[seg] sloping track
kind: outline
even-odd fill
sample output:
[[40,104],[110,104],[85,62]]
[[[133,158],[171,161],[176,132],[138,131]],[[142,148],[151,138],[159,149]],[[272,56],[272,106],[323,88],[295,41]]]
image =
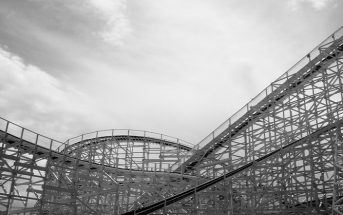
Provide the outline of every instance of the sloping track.
[[[341,132],[343,125],[343,119],[337,122],[324,127],[313,133],[305,137],[281,147],[278,149],[242,166],[214,179],[208,181],[190,189],[171,197],[158,202],[149,206],[128,212],[122,215],[146,215],[169,206],[174,203],[177,203],[204,190],[216,185],[218,183],[228,179],[245,171],[259,164],[267,161],[276,157],[282,157],[286,155],[297,146],[313,140],[318,138],[322,135],[326,133],[334,131],[337,132],[337,130]],[[295,205],[292,209],[296,209],[303,204],[303,205],[308,206],[308,202],[304,202]],[[282,211],[274,211],[275,214],[282,213]],[[314,208],[319,205],[318,204],[314,204]],[[310,212],[312,212],[313,208],[310,208]],[[167,208],[165,211],[169,210]],[[320,212],[325,212],[324,210]],[[326,206],[330,207],[331,205]],[[326,210],[329,208],[325,208]],[[316,201],[313,202],[316,203]]]

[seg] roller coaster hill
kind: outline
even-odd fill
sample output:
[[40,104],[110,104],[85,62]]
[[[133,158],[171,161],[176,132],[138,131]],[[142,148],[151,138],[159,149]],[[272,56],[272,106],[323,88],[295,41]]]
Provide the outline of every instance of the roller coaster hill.
[[22,127],[0,117],[0,214],[77,214],[134,215],[157,214],[179,215],[186,214],[214,214],[218,215],[249,214],[343,214],[343,75],[343,26],[326,39],[231,117],[222,124],[199,143],[194,145],[180,139],[147,131],[116,129],[98,131],[81,135],[63,142],[57,141]]

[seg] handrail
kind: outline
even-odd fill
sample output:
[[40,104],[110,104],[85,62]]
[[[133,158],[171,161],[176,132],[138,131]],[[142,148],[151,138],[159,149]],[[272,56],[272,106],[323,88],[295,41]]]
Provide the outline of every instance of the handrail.
[[46,136],[40,134],[31,130],[25,128],[17,124],[5,119],[1,117],[0,118],[0,130],[4,131],[9,134],[16,136],[22,139],[33,143],[37,145],[49,148],[52,150],[55,150],[62,145],[63,145],[63,142],[55,140]]
[[[172,142],[181,145],[191,148],[195,145],[191,143],[181,139],[167,135],[159,133],[142,130],[126,129],[103,129],[105,130],[101,130],[85,133],[72,138],[67,139],[57,150],[61,151],[65,148],[77,143],[87,140],[97,138],[107,137],[112,136],[112,137],[117,136],[137,136],[151,138],[159,140]],[[63,149],[61,148],[64,147]]]
[[[109,131],[113,137],[113,135],[118,136],[119,134],[130,135],[136,135],[134,136],[143,135],[141,136],[159,140],[172,142],[178,145],[186,146],[188,148],[192,148],[193,144],[183,140],[166,135],[157,133],[139,130],[125,129],[115,129],[101,130],[99,131],[86,133],[73,138],[69,139],[65,142],[58,141],[33,131],[25,128],[4,118],[0,117],[0,129],[6,133],[17,137],[21,139],[31,143],[48,149],[52,151],[58,152],[62,152],[66,147],[71,146],[67,143],[72,143],[74,144],[79,142],[77,138],[86,137],[90,137],[93,135],[97,135],[97,137],[101,138],[101,136],[105,136]],[[185,156],[183,152],[179,157]]]

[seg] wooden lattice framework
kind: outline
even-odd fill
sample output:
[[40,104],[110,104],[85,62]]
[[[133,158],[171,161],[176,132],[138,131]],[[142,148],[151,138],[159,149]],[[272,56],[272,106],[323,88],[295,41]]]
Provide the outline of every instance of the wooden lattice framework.
[[37,134],[3,119],[0,119],[3,127],[0,133],[1,161],[0,211],[10,214],[22,214],[26,213],[41,214],[120,214],[127,211],[175,194],[192,185],[193,176],[183,176],[169,171],[174,164],[191,149],[190,144],[184,141],[164,135],[144,131],[128,130],[110,130],[94,132],[70,139],[66,143],[61,143]]
[[196,146],[192,148],[185,142],[178,139],[148,132],[124,130],[109,130],[85,134],[62,143],[27,130],[4,119],[0,119],[0,213],[8,214],[178,214],[343,214],[343,163],[342,138],[343,114],[343,28],[340,28],[286,72]]

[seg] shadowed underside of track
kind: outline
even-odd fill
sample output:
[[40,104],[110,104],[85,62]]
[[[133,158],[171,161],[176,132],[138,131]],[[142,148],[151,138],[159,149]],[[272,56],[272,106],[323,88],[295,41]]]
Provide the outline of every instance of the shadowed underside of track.
[[[166,207],[174,203],[179,203],[179,202],[204,190],[219,183],[245,171],[260,163],[270,160],[271,158],[279,156],[280,157],[287,155],[293,148],[300,144],[305,144],[303,143],[309,142],[314,139],[318,139],[320,135],[330,132],[334,130],[341,130],[343,125],[343,120],[342,120],[335,123],[325,127],[301,139],[275,150],[268,154],[244,165],[221,176],[199,185],[181,193],[169,198],[165,199],[154,204],[143,208],[125,213],[122,215],[135,215],[133,214],[142,215],[146,215]],[[315,208],[319,206],[316,202],[316,200],[309,202],[302,202],[289,206],[291,213],[294,209],[301,208],[303,210],[302,206],[310,206],[310,213]],[[275,214],[282,212],[280,211],[276,211]],[[164,210],[168,211],[168,207]],[[325,210],[329,210],[326,207]]]

